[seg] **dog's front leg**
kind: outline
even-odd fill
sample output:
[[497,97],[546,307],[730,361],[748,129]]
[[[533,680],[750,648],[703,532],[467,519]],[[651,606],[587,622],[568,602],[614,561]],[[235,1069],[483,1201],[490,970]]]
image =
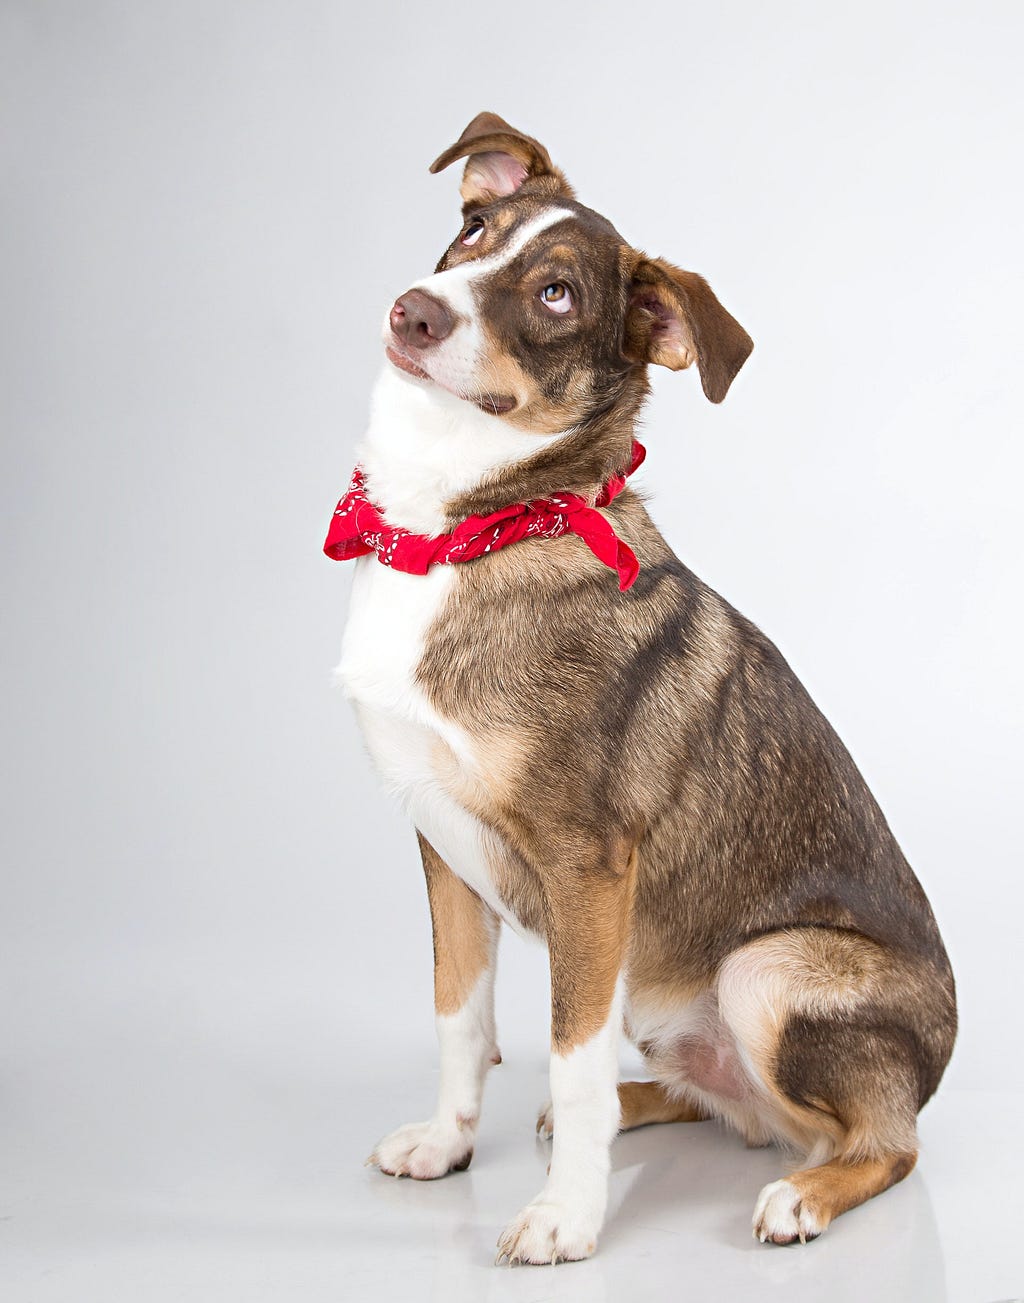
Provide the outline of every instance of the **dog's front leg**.
[[552,1044],[550,1078],[554,1123],[553,1151],[546,1184],[538,1196],[510,1223],[498,1241],[498,1261],[544,1264],[585,1258],[594,1251],[607,1206],[611,1143],[619,1128],[618,1048],[622,1019],[622,985],[620,979],[627,938],[635,874],[635,858],[625,848],[602,848],[592,861],[574,864],[545,875],[546,916],[552,985]]
[[430,903],[434,945],[434,980],[436,1024],[440,1048],[440,1085],[436,1112],[429,1122],[405,1125],[381,1140],[368,1161],[389,1174],[431,1180],[468,1167],[473,1154],[486,1072],[500,1058],[495,1041],[493,990],[499,920],[479,896],[454,874],[421,834],[420,843]]

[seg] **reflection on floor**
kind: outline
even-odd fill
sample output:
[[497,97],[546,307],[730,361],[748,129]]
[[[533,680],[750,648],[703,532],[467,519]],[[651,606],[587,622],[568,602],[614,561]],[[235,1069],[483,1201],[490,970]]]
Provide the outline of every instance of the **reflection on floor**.
[[418,1055],[402,1081],[388,1081],[375,1066],[343,1082],[304,1079],[279,1064],[261,1077],[252,1065],[194,1064],[186,1083],[140,1079],[112,1110],[100,1075],[79,1090],[75,1115],[24,1080],[12,1087],[2,1138],[6,1170],[0,1205],[0,1293],[10,1303],[177,1300],[394,1303],[564,1300],[568,1303],[641,1303],[645,1300],[925,1303],[989,1303],[1024,1296],[1024,1254],[1019,1239],[1024,1095],[943,1091],[922,1117],[923,1150],[918,1170],[902,1185],[839,1220],[816,1243],[783,1249],[756,1244],[749,1218],[760,1186],[784,1173],[785,1162],[776,1150],[751,1150],[712,1122],[652,1127],[622,1136],[615,1142],[611,1213],[594,1259],[552,1268],[493,1267],[495,1241],[502,1226],[542,1185],[549,1148],[532,1133],[536,1107],[546,1095],[544,1063],[506,1063],[492,1074],[480,1142],[470,1171],[430,1184],[387,1178],[361,1164],[380,1134],[422,1115],[432,1084],[428,1062]]

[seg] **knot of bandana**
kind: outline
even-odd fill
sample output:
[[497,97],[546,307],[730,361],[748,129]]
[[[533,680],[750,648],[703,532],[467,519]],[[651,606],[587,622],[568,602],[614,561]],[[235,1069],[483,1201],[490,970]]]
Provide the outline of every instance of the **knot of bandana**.
[[449,564],[471,560],[527,538],[556,538],[571,533],[581,538],[599,560],[618,573],[620,591],[630,589],[640,570],[634,552],[619,539],[609,521],[599,512],[622,491],[628,477],[642,464],[646,454],[642,445],[634,440],[630,468],[612,476],[600,492],[592,506],[580,495],[566,492],[525,503],[512,504],[490,514],[469,516],[449,533],[433,536],[413,533],[387,523],[376,506],[366,497],[363,470],[356,466],[348,491],[336,508],[324,546],[327,557],[342,561],[375,552],[382,564],[407,573],[425,574],[432,564]]

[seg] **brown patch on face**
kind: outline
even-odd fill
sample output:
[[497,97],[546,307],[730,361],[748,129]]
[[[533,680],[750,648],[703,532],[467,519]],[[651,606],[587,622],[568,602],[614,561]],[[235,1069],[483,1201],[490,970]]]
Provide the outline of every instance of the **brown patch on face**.
[[502,392],[516,393],[520,401],[506,419],[520,428],[537,433],[553,433],[574,427],[597,412],[608,410],[628,394],[630,366],[621,353],[626,284],[622,272],[624,243],[607,220],[576,202],[559,201],[567,216],[537,234],[513,260],[480,281],[474,290],[480,324],[485,340],[487,375],[504,376]]
[[687,1100],[672,1096],[660,1082],[649,1081],[645,1082],[624,1082],[619,1084],[618,1091],[621,1117],[620,1130],[624,1131],[651,1124],[702,1121],[707,1116],[697,1107]]
[[435,1009],[438,1014],[449,1015],[459,1010],[483,973],[493,965],[498,933],[498,920],[477,894],[452,872],[422,834],[418,835],[430,902],[434,948],[434,973]]
[[[501,415],[526,432],[556,433],[621,403],[625,413],[630,407],[636,365],[622,355],[622,326],[629,280],[636,256],[604,217],[563,196],[553,204],[530,186],[515,195],[474,209],[458,236],[437,263],[435,274],[494,258],[498,260],[519,232],[553,209],[559,220],[538,233],[517,255],[488,274],[483,266],[471,289],[476,306],[472,315],[487,344],[477,377],[459,382],[478,407]],[[559,286],[554,307],[544,296],[550,286]],[[444,299],[444,286],[438,283],[437,295]],[[472,244],[462,241],[471,232]]]
[[[523,193],[476,210],[437,264],[435,275],[476,263],[483,264],[470,286],[476,308],[459,312],[472,317],[484,340],[476,374],[457,379],[458,392],[483,410],[501,417],[534,435],[564,431],[622,400],[624,409],[630,409],[630,373],[636,369],[621,356],[621,321],[625,299],[621,237],[597,213],[563,199],[554,206],[557,222],[536,234],[513,258],[505,252],[521,232],[553,208],[534,193]],[[556,311],[544,298],[556,286],[564,311]],[[444,281],[436,283],[436,296],[445,301]],[[468,231],[473,237],[470,247],[462,243]],[[497,260],[498,266],[488,272],[487,260]]]

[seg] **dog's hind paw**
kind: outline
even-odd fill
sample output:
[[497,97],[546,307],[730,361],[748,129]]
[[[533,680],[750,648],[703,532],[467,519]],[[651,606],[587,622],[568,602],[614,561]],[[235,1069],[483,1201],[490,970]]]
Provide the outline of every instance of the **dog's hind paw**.
[[783,1179],[771,1183],[763,1188],[756,1203],[753,1218],[753,1235],[762,1243],[769,1241],[782,1246],[799,1241],[805,1243],[818,1237],[825,1228],[814,1215],[793,1183]]
[[402,1126],[380,1141],[365,1163],[369,1166],[376,1166],[385,1174],[423,1180],[438,1179],[454,1171],[467,1170],[473,1155],[474,1131],[469,1129],[449,1128],[437,1121]]
[[510,1264],[554,1265],[560,1262],[579,1260],[590,1256],[596,1248],[597,1227],[590,1225],[590,1219],[573,1214],[570,1209],[559,1203],[537,1201],[526,1206],[499,1237],[496,1264],[506,1261]]

